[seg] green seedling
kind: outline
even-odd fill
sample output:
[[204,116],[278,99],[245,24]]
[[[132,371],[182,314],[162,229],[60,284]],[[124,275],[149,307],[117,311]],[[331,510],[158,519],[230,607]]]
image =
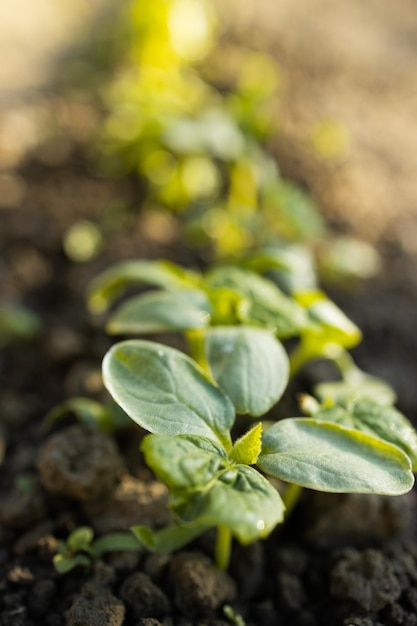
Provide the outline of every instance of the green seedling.
[[53,563],[55,568],[60,574],[64,574],[70,571],[76,567],[81,567],[85,569],[90,569],[94,563],[106,553],[118,551],[138,551],[143,550],[143,546],[135,536],[128,532],[122,532],[110,533],[94,540],[94,530],[90,527],[84,526],[76,529],[69,535],[65,541],[58,541],[57,546],[57,551],[53,558]]
[[[242,400],[246,408],[255,407],[269,408],[279,399],[280,393],[269,394],[267,402],[258,400],[265,390],[249,382],[255,369],[247,369],[242,363],[242,371],[233,384],[233,399],[223,390],[190,358],[178,350],[144,340],[130,340],[114,345],[106,355],[103,364],[103,376],[105,385],[114,399],[135,422],[150,432],[143,440],[142,449],[147,464],[170,490],[170,507],[177,524],[156,534],[140,526],[133,529],[140,542],[149,547],[174,549],[202,533],[210,527],[217,528],[216,561],[220,568],[226,568],[229,560],[232,537],[245,544],[267,537],[284,518],[285,501],[268,480],[267,475],[296,486],[331,492],[379,493],[390,495],[399,495],[411,489],[414,482],[411,459],[402,449],[375,436],[333,421],[311,418],[286,418],[269,427],[263,435],[261,422],[233,442],[231,431]],[[276,388],[285,388],[285,373],[276,373]]]
[[[261,252],[245,261],[245,267],[227,266],[211,269],[204,275],[190,272],[163,261],[129,261],[120,263],[106,271],[92,283],[89,294],[89,306],[92,311],[106,311],[128,287],[147,285],[154,289],[130,298],[115,308],[107,324],[109,334],[142,334],[168,332],[183,332],[187,340],[189,353],[202,366],[208,368],[206,351],[216,326],[236,327],[243,325],[267,329],[281,339],[298,336],[299,342],[290,355],[290,368],[293,375],[311,360],[319,358],[331,359],[347,378],[347,351],[361,340],[361,332],[327,296],[316,287],[313,270],[307,253],[301,257],[302,263],[296,261],[296,251],[284,248]],[[287,295],[271,280],[256,273],[268,270],[279,270],[286,278],[294,295]],[[349,375],[353,381],[354,365],[349,363]],[[355,376],[360,371],[356,367]]]
[[231,266],[216,268],[203,275],[187,271],[171,263],[160,261],[155,262],[138,260],[118,263],[94,280],[88,294],[89,309],[95,312],[105,312],[123,291],[132,286],[150,286],[159,289],[132,297],[120,306],[110,318],[107,327],[111,334],[145,333],[204,329],[212,325],[224,325],[247,324],[272,329],[279,338],[297,335],[309,322],[303,307],[287,296],[272,282],[249,270]]
[[83,397],[75,397],[61,403],[50,410],[46,416],[43,424],[45,429],[51,429],[58,423],[69,415],[76,417],[79,422],[87,426],[93,426],[107,433],[113,433],[118,430],[128,427],[132,422],[114,401],[104,404],[92,399]]

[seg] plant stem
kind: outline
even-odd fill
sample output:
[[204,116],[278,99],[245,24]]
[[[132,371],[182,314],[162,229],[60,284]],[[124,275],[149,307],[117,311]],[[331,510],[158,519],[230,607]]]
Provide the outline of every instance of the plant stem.
[[188,344],[190,356],[192,357],[212,380],[212,374],[210,366],[206,356],[205,347],[205,331],[201,329],[194,329],[186,332],[185,334]]
[[289,356],[290,368],[290,378],[293,378],[298,372],[314,355],[306,346],[302,340],[301,340],[299,344],[293,351]]
[[300,486],[295,484],[289,484],[284,494],[283,499],[284,504],[286,508],[285,514],[287,518],[293,510],[299,499],[303,489],[304,488]]
[[232,538],[230,530],[226,527],[222,525],[217,527],[217,533],[215,549],[215,558],[217,566],[220,570],[225,570],[228,568],[230,560]]

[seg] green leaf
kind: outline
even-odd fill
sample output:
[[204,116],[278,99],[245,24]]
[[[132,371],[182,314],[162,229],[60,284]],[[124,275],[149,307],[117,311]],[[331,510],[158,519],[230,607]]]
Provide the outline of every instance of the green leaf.
[[88,307],[94,313],[104,313],[112,303],[126,288],[134,286],[151,285],[163,288],[185,288],[198,286],[199,278],[198,274],[183,269],[175,264],[165,261],[132,260],[118,263],[102,273],[90,284],[88,292]]
[[353,428],[365,433],[375,436],[401,448],[409,457],[415,470],[417,461],[417,434],[413,426],[405,416],[392,406],[385,406],[369,398],[362,398],[353,400],[339,405],[329,406],[323,405],[314,415],[315,420],[338,423],[349,428]]
[[199,437],[187,435],[170,436],[164,435],[148,435],[143,440],[141,446],[147,464],[153,471],[157,477],[171,489],[189,490],[208,483],[221,471],[227,466],[227,456],[225,450],[214,441],[205,437]]
[[243,298],[247,300],[247,305],[241,313],[242,317],[240,321],[247,324],[263,327],[274,332],[281,338],[297,335],[308,325],[308,317],[304,309],[293,300],[282,293],[277,286],[269,280],[258,275],[251,271],[230,266],[213,269],[206,277],[205,282],[208,288],[216,288],[220,287],[232,289]]
[[238,463],[248,465],[253,465],[256,463],[262,448],[262,423],[259,423],[251,429],[236,441],[229,455],[230,459]]
[[231,445],[229,432],[235,418],[235,411],[229,398],[207,378],[203,371],[188,357],[179,351],[156,343],[139,340],[130,340],[114,345],[106,355],[103,362],[103,376],[104,384],[115,400],[132,419],[150,432],[173,435],[180,434],[192,434],[205,436],[215,440],[229,449]]
[[78,528],[71,533],[67,539],[67,544],[68,548],[74,552],[80,551],[82,550],[89,551],[94,537],[94,532],[92,528],[87,526],[83,526]]
[[378,403],[370,399],[363,399],[354,403],[352,409],[352,414],[355,427],[365,432],[367,432],[381,438],[399,447],[410,457],[414,470],[417,470],[417,434],[414,428],[407,418],[399,411],[395,408],[391,406],[382,406]]
[[56,406],[46,415],[44,424],[45,428],[51,428],[58,421],[70,413],[74,414],[83,424],[90,426],[98,427],[105,432],[113,432],[115,429],[125,427],[131,423],[127,415],[116,405],[105,405],[89,398],[76,397],[68,400]]
[[203,328],[209,324],[211,307],[203,291],[189,289],[183,290],[150,292],[131,298],[125,303],[121,305],[111,317],[107,325],[107,331],[111,334],[124,334],[135,333],[139,334],[175,331]]
[[399,448],[370,435],[332,423],[318,421],[314,419],[294,418],[282,420],[267,430],[263,438],[263,447],[257,463],[261,470],[282,480],[302,486],[318,490],[332,492],[376,493],[388,495],[397,495],[405,493],[412,488],[414,481],[410,460]]
[[287,385],[289,376],[289,364],[287,355],[281,343],[268,331],[252,327],[217,327],[207,330],[205,341],[207,357],[214,379],[231,399],[237,412],[241,414],[247,413],[253,416],[260,416],[267,412],[281,397]]
[[320,383],[314,387],[314,394],[322,401],[331,400],[337,403],[346,403],[353,400],[363,398],[368,398],[377,402],[381,405],[390,405],[394,403],[396,399],[396,394],[389,384],[382,380],[364,373],[359,377],[351,380]]
[[197,489],[193,492],[175,494],[171,504],[172,510],[181,523],[193,525],[220,526],[226,526],[236,538],[244,545],[268,536],[275,526],[283,520],[284,512],[284,505],[276,489],[255,469],[246,465],[237,465],[235,470],[225,470],[214,483],[209,485],[207,489]]
[[186,545],[198,537],[209,528],[205,526],[199,527],[186,527],[173,524],[155,532],[144,526],[135,526],[131,529],[138,541],[148,550],[163,553],[169,553],[179,549]]
[[86,555],[82,554],[78,554],[72,557],[65,556],[61,554],[56,554],[53,558],[53,564],[56,570],[59,574],[63,574],[67,573],[73,569],[78,566],[85,567],[91,567],[91,558]]
[[263,274],[269,271],[269,276],[272,281],[283,287],[286,292],[294,293],[299,291],[314,290],[317,285],[317,281],[313,258],[311,251],[308,247],[300,245],[277,245],[260,249],[254,254],[247,257],[243,262],[244,267],[258,273]]
[[182,436],[172,437],[155,435],[145,437],[142,447],[146,462],[158,477],[169,487],[171,494],[171,508],[180,523],[190,527],[197,528],[224,525],[244,544],[268,535],[276,524],[283,519],[284,506],[278,493],[264,477],[254,469],[244,465],[238,465],[228,460],[223,449],[212,441],[204,437]]
[[361,339],[362,335],[359,329],[324,293],[319,290],[311,290],[296,293],[296,298],[297,302],[307,309],[313,323],[308,333],[308,341],[317,343],[317,353],[320,354],[320,345],[325,345],[331,343],[335,343],[346,348],[353,348]]
[[116,532],[112,533],[109,533],[95,540],[92,546],[92,553],[95,558],[99,558],[105,553],[117,551],[139,551],[143,550],[143,545],[133,533],[129,532]]

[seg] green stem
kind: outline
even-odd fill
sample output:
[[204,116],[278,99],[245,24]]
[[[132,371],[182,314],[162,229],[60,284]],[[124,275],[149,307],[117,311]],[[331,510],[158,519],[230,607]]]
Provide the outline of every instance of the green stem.
[[295,484],[289,484],[284,494],[283,499],[284,504],[286,508],[285,514],[286,518],[289,516],[295,507],[302,493],[303,487]]
[[290,378],[293,378],[309,360],[315,356],[307,347],[302,339],[299,344],[293,351],[289,356],[290,368]]
[[201,329],[193,329],[195,330],[190,330],[185,333],[186,339],[188,344],[190,356],[194,359],[210,378],[212,378],[212,374],[210,366],[206,356],[205,345],[205,331]]
[[345,350],[341,350],[340,354],[335,357],[334,361],[341,374],[344,381],[353,383],[360,380],[363,376],[363,374],[359,368],[356,365],[351,355]]
[[217,533],[215,549],[215,558],[217,566],[220,570],[225,570],[228,568],[230,560],[232,538],[231,531],[226,527],[222,525],[217,527]]

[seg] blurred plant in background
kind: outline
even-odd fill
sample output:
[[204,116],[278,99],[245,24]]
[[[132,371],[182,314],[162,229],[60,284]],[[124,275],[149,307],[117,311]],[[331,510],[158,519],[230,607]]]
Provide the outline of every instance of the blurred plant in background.
[[[280,255],[284,246],[292,256],[311,254],[331,279],[347,278],[349,282],[374,274],[380,264],[376,252],[362,242],[349,241],[349,263],[344,252],[346,247],[329,237],[327,225],[312,197],[295,182],[283,179],[267,142],[280,131],[279,98],[285,88],[285,82],[273,57],[249,46],[234,36],[229,25],[220,23],[213,4],[203,0],[157,0],[146,6],[136,0],[128,0],[115,15],[109,28],[99,32],[83,63],[77,62],[67,78],[67,87],[77,75],[83,90],[96,93],[102,114],[93,140],[94,168],[103,178],[134,177],[141,182],[140,212],[142,227],[156,239],[166,231],[181,232],[185,239],[207,262],[242,258],[250,251],[278,245]],[[104,249],[106,225],[84,222],[71,226],[64,239],[64,249],[73,261],[83,262],[99,254]],[[317,126],[309,139],[316,150],[327,159],[340,152],[347,140],[342,126],[334,120]],[[112,228],[121,228],[127,209],[112,212]]]
[[101,173],[111,177],[133,172],[147,182],[147,197],[144,210],[154,211],[163,207],[184,218],[189,240],[196,245],[210,245],[216,258],[241,254],[249,248],[271,242],[278,236],[293,240],[311,241],[325,236],[325,224],[309,196],[292,183],[281,179],[275,162],[264,147],[264,141],[277,130],[279,122],[274,116],[274,102],[279,95],[280,77],[274,61],[266,54],[226,41],[211,5],[203,0],[158,0],[147,6],[133,0],[127,4],[122,22],[128,22],[128,45],[118,73],[102,90],[104,105],[107,113],[98,137],[98,160]]

